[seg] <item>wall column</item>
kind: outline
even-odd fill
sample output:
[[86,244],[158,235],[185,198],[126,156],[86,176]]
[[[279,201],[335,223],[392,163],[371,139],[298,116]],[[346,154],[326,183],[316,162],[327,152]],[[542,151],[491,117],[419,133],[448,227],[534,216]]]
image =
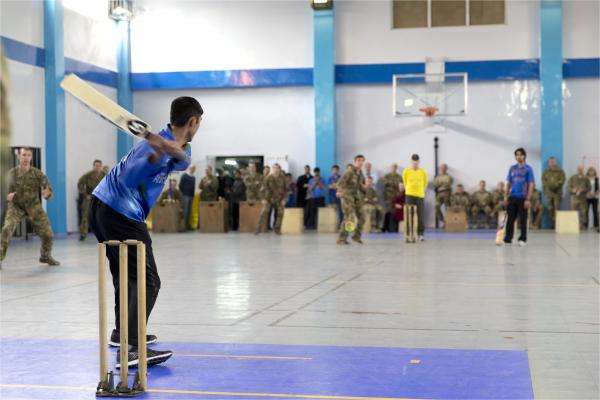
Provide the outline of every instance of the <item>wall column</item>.
[[54,233],[67,234],[66,177],[66,139],[65,116],[65,95],[59,85],[65,75],[65,68],[63,42],[63,8],[61,0],[44,0],[44,38],[45,60],[45,160],[46,174],[53,188],[53,197],[47,203],[47,211]]
[[336,151],[336,100],[335,87],[334,14],[333,10],[315,10],[313,19],[314,49],[314,69],[313,78],[315,109],[316,166],[321,168],[324,176],[328,175],[330,168],[337,162]]

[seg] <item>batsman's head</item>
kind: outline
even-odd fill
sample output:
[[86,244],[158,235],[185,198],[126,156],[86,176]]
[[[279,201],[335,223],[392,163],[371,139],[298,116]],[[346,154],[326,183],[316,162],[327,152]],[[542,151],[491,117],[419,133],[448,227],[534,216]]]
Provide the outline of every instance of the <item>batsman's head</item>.
[[171,104],[170,119],[171,125],[180,128],[184,128],[187,142],[191,142],[199,127],[204,112],[201,106],[197,100],[191,97],[184,96],[176,98]]

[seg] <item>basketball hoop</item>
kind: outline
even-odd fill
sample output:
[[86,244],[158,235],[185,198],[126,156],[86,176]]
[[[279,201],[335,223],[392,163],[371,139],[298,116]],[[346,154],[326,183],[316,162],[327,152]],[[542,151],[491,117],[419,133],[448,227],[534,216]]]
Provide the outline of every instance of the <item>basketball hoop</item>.
[[434,117],[438,110],[438,108],[433,106],[428,106],[426,107],[420,108],[419,111],[425,114],[426,117]]

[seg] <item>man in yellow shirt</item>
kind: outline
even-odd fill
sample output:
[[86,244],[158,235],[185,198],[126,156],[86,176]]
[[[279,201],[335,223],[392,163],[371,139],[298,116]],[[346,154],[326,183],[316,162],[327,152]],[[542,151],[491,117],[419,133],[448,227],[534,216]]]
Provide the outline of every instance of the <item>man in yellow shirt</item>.
[[411,166],[405,169],[404,170],[402,176],[405,187],[406,201],[406,205],[416,205],[417,209],[418,229],[419,241],[424,241],[424,226],[423,217],[425,193],[428,182],[427,174],[425,170],[419,167],[419,158],[418,154],[413,154],[411,157]]

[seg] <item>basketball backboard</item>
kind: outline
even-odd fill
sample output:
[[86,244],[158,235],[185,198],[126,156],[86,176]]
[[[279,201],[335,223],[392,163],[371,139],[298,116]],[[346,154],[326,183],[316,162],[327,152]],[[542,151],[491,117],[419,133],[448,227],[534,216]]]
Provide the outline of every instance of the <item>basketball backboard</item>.
[[[463,116],[467,114],[468,98],[468,80],[467,73],[429,73],[427,74],[413,74],[393,75],[393,112],[395,117],[421,117],[425,116],[433,117]],[[436,109],[434,115],[430,115],[432,108]]]

